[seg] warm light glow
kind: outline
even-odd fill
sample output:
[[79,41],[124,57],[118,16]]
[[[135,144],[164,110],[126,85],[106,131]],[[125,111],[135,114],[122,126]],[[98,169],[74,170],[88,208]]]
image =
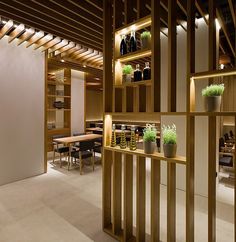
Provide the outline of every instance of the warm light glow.
[[149,50],[139,53],[133,54],[129,56],[119,58],[120,63],[121,62],[124,62],[134,60],[138,58],[146,57],[151,55],[151,50]]
[[2,23],[5,24],[8,22],[5,20],[3,20]]
[[215,19],[217,29],[220,29],[221,27],[220,23],[219,23],[218,19]]
[[83,65],[84,68],[86,68],[86,65]]
[[106,146],[110,146],[111,139],[112,127],[112,116],[110,115],[105,115],[104,122],[104,142],[105,140],[104,145]]
[[100,80],[100,78],[93,78],[96,80]]
[[17,28],[19,26],[16,24],[14,24],[14,27]]
[[62,58],[61,62],[65,62],[64,58],[63,60]]
[[220,69],[224,69],[224,64],[220,64]]
[[234,70],[235,71],[221,72],[223,73],[218,72],[218,73],[207,74],[199,76],[195,76],[195,78],[193,75],[192,79],[197,80],[207,78],[220,77],[227,76],[236,75],[236,71]]
[[87,82],[86,85],[89,86],[100,86],[101,84],[102,83],[92,82]]
[[190,110],[191,112],[195,111],[195,86],[194,79],[192,78],[190,78]]

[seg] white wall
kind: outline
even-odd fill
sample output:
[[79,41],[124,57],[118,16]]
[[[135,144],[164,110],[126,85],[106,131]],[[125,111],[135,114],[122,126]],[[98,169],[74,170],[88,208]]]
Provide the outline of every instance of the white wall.
[[81,133],[85,131],[84,129],[85,127],[85,89],[84,72],[73,70],[71,70],[71,134],[77,132]]
[[24,44],[17,46],[17,40],[8,45],[8,38],[4,37],[0,42],[0,114],[1,112],[0,121],[0,185],[43,173],[44,171],[44,93],[45,89],[44,78],[44,54],[40,51],[36,51],[31,47],[26,49]]

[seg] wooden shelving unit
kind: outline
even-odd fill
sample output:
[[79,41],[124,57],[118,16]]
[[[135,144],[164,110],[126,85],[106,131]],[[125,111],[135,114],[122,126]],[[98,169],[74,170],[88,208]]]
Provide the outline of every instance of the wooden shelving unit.
[[[52,74],[48,74],[47,87],[47,91],[46,95],[47,99],[47,127],[48,125],[47,133],[47,137],[48,147],[47,151],[51,151],[53,147],[52,144],[52,136],[59,135],[70,135],[71,105],[71,69],[64,69]],[[54,103],[58,101],[64,103],[64,108],[56,108]]]
[[[177,56],[176,12],[177,6],[175,1],[169,1],[168,8],[168,80],[167,111],[161,112],[161,91],[160,26],[160,1],[151,0],[151,15],[142,18],[143,14],[141,5],[137,5],[137,16],[130,16],[128,1],[124,1],[124,17],[121,13],[122,4],[115,1],[107,0],[104,6],[104,63],[104,144],[103,161],[103,230],[119,241],[131,241],[144,242],[146,235],[145,227],[146,223],[146,202],[145,198],[146,190],[146,172],[145,167],[146,157],[151,158],[151,211],[150,215],[151,235],[150,241],[160,241],[160,182],[161,172],[160,161],[167,162],[167,242],[176,242],[176,165],[184,165],[186,172],[186,242],[194,242],[194,191],[195,181],[194,177],[195,171],[195,117],[200,116],[208,117],[209,122],[208,127],[209,135],[208,157],[208,242],[215,242],[216,232],[216,142],[212,142],[216,137],[216,117],[221,116],[233,116],[236,121],[236,112],[220,112],[212,113],[195,111],[195,105],[194,84],[203,78],[208,79],[210,84],[213,77],[236,75],[236,69],[226,70],[217,70],[216,61],[216,30],[215,19],[216,7],[213,0],[209,0],[209,71],[195,73],[195,18],[196,10],[194,1],[187,1],[187,48],[186,112],[176,112],[176,106],[177,72],[176,68]],[[186,120],[186,157],[177,157],[173,159],[167,159],[160,153],[148,156],[141,150],[131,151],[127,149],[121,149],[117,147],[110,147],[112,125],[112,121],[121,118],[123,120],[152,122],[156,120],[160,121],[162,116],[183,116]],[[142,29],[151,30],[152,46],[150,50],[141,50],[121,56],[119,54],[120,34],[127,34],[132,30],[139,31]],[[136,83],[122,83],[122,65],[137,62],[143,58],[151,58],[151,81]],[[136,234],[133,233],[133,204],[136,200]],[[136,173],[136,197],[133,197],[133,176],[134,168]],[[133,165],[133,156],[137,157],[136,169]],[[113,18],[111,12],[113,3]],[[113,46],[114,54],[110,52]],[[111,24],[113,20],[113,30]]]

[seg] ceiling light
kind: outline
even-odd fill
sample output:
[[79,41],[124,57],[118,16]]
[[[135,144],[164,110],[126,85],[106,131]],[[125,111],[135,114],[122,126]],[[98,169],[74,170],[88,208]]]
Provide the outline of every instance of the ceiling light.
[[5,24],[8,22],[5,20],[3,20],[2,23]]
[[14,27],[17,28],[19,26],[16,24],[14,24]]
[[96,80],[100,80],[100,78],[93,78]]
[[100,86],[101,84],[100,83],[92,82],[87,82],[86,84],[89,86]]
[[61,62],[65,62],[64,58],[63,60],[62,58]]
[[86,65],[83,65],[84,68],[86,68]]

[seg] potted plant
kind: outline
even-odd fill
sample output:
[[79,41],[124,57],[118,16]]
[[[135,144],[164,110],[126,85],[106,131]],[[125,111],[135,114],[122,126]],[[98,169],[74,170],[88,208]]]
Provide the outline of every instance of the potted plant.
[[131,65],[124,65],[122,70],[123,72],[123,82],[131,82],[131,76],[133,72],[133,69]]
[[149,48],[151,48],[151,33],[148,31],[144,31],[143,33],[142,31],[141,38],[141,45],[142,49]]
[[220,111],[221,101],[221,97],[225,89],[224,84],[211,84],[213,85],[208,86],[202,90],[202,95],[204,98],[204,107],[206,112],[218,112]]
[[156,148],[156,137],[157,131],[155,127],[155,125],[147,124],[146,123],[146,127],[143,132],[143,136],[144,152],[147,154],[153,154],[155,152]]
[[163,139],[163,144],[164,156],[168,158],[172,158],[176,156],[177,145],[177,141],[176,126],[174,124],[171,126],[167,126],[163,125],[162,129]]

